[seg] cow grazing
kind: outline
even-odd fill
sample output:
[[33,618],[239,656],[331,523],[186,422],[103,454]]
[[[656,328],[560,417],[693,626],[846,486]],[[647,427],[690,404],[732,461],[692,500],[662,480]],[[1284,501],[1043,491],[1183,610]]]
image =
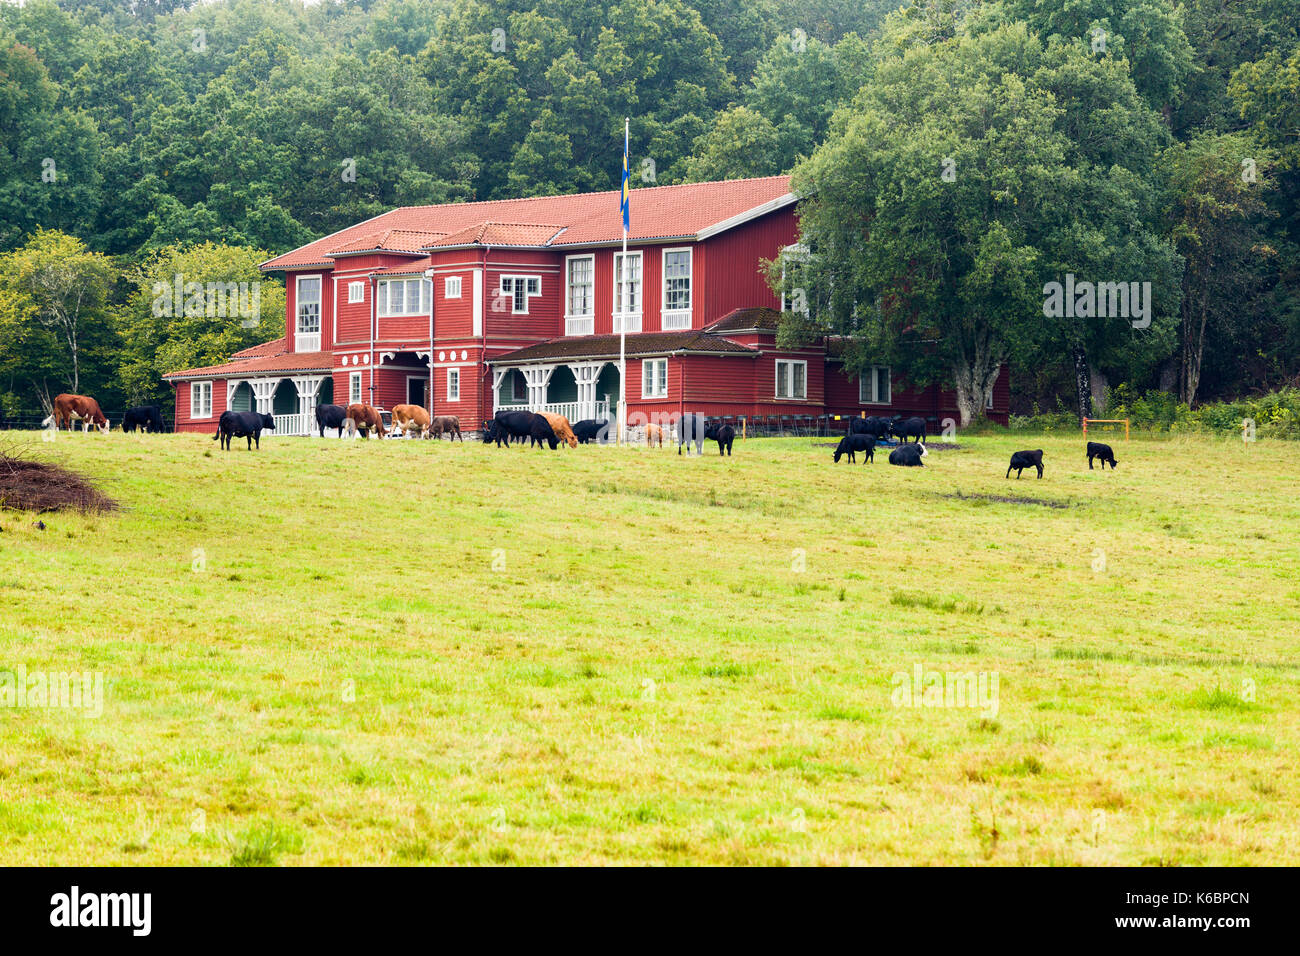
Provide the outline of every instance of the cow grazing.
[[545,418],[530,411],[510,411],[502,410],[497,412],[491,426],[491,438],[485,437],[485,441],[495,441],[499,448],[504,442],[507,446],[512,438],[528,438],[530,445],[539,445],[546,443],[553,450],[558,447],[558,440],[550,424]]
[[1117,463],[1110,446],[1102,443],[1092,442],[1088,442],[1086,451],[1090,470],[1093,469],[1093,462],[1094,458],[1100,459],[1102,463],[1102,470],[1105,470],[1106,464],[1109,463],[1113,471]]
[[567,418],[561,415],[544,412],[539,412],[538,414],[547,421],[558,440],[567,444],[572,448],[577,448],[578,441]]
[[1017,470],[1017,479],[1021,477],[1023,469],[1033,467],[1037,469],[1037,476],[1040,480],[1043,475],[1043,466],[1042,462],[1043,450],[1026,450],[1015,452],[1011,457],[1006,475],[1008,479],[1012,469]]
[[711,423],[706,426],[705,435],[706,439],[717,441],[720,455],[725,451],[727,456],[731,456],[735,432],[733,426],[723,423]]
[[890,423],[890,433],[904,442],[913,437],[922,444],[927,438],[926,423],[924,419],[919,417],[904,418],[903,416],[897,416]]
[[645,436],[647,447],[652,447],[657,444],[662,449],[664,436],[662,426],[651,423],[646,426]]
[[394,406],[391,412],[392,431],[395,436],[403,437],[412,432],[418,433],[420,437],[428,437],[431,420],[428,411],[421,406],[409,404],[399,404]]
[[162,433],[165,429],[160,406],[156,405],[149,405],[127,409],[123,416],[122,427],[123,432],[132,433],[138,428],[143,432],[152,433]]
[[890,433],[890,420],[885,418],[873,416],[869,417],[855,417],[849,421],[849,434],[872,434],[878,440]]
[[903,444],[891,451],[888,461],[890,465],[909,467],[923,467],[923,458],[927,453],[924,443],[919,443],[912,444]]
[[579,443],[584,444],[592,441],[603,443],[607,440],[610,426],[608,420],[583,420],[573,425],[572,430]]
[[260,451],[260,435],[263,430],[275,430],[273,415],[253,412],[243,412],[225,411],[220,416],[214,440],[220,439],[222,449],[229,451],[232,437],[246,437],[249,451],[256,445]]
[[324,404],[316,406],[315,417],[319,430],[320,437],[323,438],[325,429],[330,428],[337,429],[338,438],[342,436],[347,416],[344,407],[331,404]]
[[359,430],[363,438],[368,440],[370,431],[374,430],[380,439],[386,437],[386,433],[380,412],[374,407],[363,404],[351,404],[346,409],[345,418],[352,421],[352,428]]
[[56,396],[53,402],[53,420],[56,428],[63,427],[71,432],[73,420],[82,422],[83,434],[88,432],[92,424],[106,435],[110,429],[110,423],[103,414],[97,401],[93,397],[63,393]]
[[858,434],[847,434],[842,438],[833,455],[833,459],[836,464],[846,453],[851,464],[856,462],[856,452],[864,452],[864,464],[874,460],[874,452],[876,437],[875,433],[862,433]]
[[678,448],[679,456],[682,452],[682,447],[685,443],[688,457],[691,443],[695,444],[697,454],[702,454],[703,443],[708,424],[705,415],[690,413],[683,413],[680,418],[678,424]]
[[458,416],[436,416],[431,420],[427,436],[440,440],[443,434],[448,434],[451,441],[459,438],[463,444],[463,437]]

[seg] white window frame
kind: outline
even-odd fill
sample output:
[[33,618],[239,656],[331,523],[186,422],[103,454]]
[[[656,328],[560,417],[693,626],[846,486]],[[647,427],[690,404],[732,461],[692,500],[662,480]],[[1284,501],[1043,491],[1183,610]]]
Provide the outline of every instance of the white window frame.
[[[667,398],[667,357],[663,358],[642,359],[642,373],[641,390],[643,399]],[[650,385],[649,390],[646,385]]]
[[448,276],[444,278],[444,299],[458,299],[462,297],[462,276]]
[[[661,330],[689,330],[692,325],[693,293],[693,247],[669,247],[662,250],[661,263]],[[677,253],[685,253],[687,257],[686,296],[686,306],[675,309],[669,308],[668,269],[668,256]]]
[[[429,304],[431,292],[431,283],[422,277],[397,277],[390,279],[379,279],[376,285],[377,316],[385,318],[416,316],[427,316],[429,312]],[[399,283],[403,286],[402,311],[390,311],[390,302],[392,286]],[[408,294],[410,287],[413,283],[417,291],[416,309],[412,310],[409,306],[410,298]]]
[[349,304],[361,303],[365,301],[365,281],[350,281],[347,286],[348,297],[347,300]]
[[[796,401],[802,401],[807,400],[807,360],[775,359],[774,390],[775,398]],[[794,378],[793,371],[795,366],[803,366],[803,395],[794,395]],[[788,366],[787,377],[788,390],[789,394],[781,394],[781,370],[782,366]]]
[[[787,303],[787,262],[795,264],[806,265],[809,259],[809,249],[805,244],[796,243],[781,248],[781,312],[794,311]],[[810,312],[811,307],[807,300],[807,294],[805,289],[804,308],[801,313],[807,316]]]
[[[892,400],[892,374],[889,366],[870,366],[864,370],[859,379],[859,403],[865,405],[889,405]],[[881,397],[879,385],[879,374],[884,372],[885,388],[885,395]]]
[[[541,295],[541,276],[537,274],[501,274],[499,278],[498,290],[502,294],[509,295],[511,299],[511,315],[529,315],[529,303],[531,299]],[[518,307],[519,296],[514,283],[524,281],[524,289],[522,297],[523,307]],[[529,288],[530,283],[537,283],[535,292]]]
[[207,381],[191,383],[190,412],[190,419],[204,419],[212,417],[212,381]]
[[993,391],[991,388],[985,402],[985,410],[992,410],[994,407],[994,402]]
[[621,311],[623,300],[620,292],[621,252],[614,252],[612,273],[613,291],[613,301],[611,310],[613,319],[613,332],[639,333],[642,329],[642,318],[644,287],[644,259],[642,251],[629,251],[626,256],[629,260],[636,259],[638,264],[635,282],[635,305],[625,316]]
[[446,400],[449,402],[460,402],[460,368],[447,368],[446,393]]
[[[564,277],[565,336],[594,335],[595,301],[594,297],[596,272],[594,254],[566,256]],[[585,285],[589,287],[588,297],[588,311],[581,313],[572,313],[572,264],[579,261],[584,261],[590,264],[590,279]]]
[[[294,348],[295,352],[309,352],[320,351],[323,316],[323,295],[324,289],[323,274],[295,276],[295,322],[294,327],[295,335]],[[319,284],[315,302],[304,303],[302,295],[302,282],[314,280]],[[304,328],[304,304],[315,306],[314,327]],[[312,326],[312,322],[308,321],[307,325]],[[307,317],[311,318],[310,312]]]
[[363,404],[363,372],[359,371],[349,373],[349,404]]

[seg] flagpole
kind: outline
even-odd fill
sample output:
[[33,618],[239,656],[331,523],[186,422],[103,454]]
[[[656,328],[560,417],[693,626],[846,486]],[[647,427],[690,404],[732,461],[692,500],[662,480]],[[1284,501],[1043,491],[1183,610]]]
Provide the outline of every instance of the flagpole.
[[[627,444],[626,379],[625,344],[628,304],[628,294],[630,282],[627,255],[628,231],[628,214],[622,214],[623,228],[621,269],[622,287],[620,298],[621,313],[620,328],[620,355],[619,359],[620,381],[618,424],[619,443]],[[630,183],[627,178],[629,173],[628,167],[629,119],[625,117],[625,145],[623,179],[622,178],[623,201],[630,206]]]

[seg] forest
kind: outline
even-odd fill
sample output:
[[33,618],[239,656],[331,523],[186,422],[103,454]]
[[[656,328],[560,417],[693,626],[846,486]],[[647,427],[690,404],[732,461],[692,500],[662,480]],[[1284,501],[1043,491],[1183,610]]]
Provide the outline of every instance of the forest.
[[[257,271],[259,261],[397,206],[618,188],[624,117],[629,117],[633,187],[789,173],[801,197],[802,258],[772,265],[773,283],[797,281],[809,291],[806,308],[787,314],[783,339],[846,335],[850,366],[889,363],[914,382],[943,381],[979,418],[983,393],[1000,363],[1013,368],[1013,411],[1094,414],[1115,402],[1158,393],[1185,407],[1300,386],[1300,0],[1075,0],[914,0],[504,0],[210,0],[0,0],[0,419],[20,419],[60,390],[97,394],[106,407],[169,399],[162,372],[217,362],[278,332],[284,291]],[[176,277],[231,283],[260,281],[261,324],[155,308],[155,287]],[[1152,310],[1145,325],[1082,309],[1046,316],[1043,289],[1068,277],[1092,283],[1145,285]]]

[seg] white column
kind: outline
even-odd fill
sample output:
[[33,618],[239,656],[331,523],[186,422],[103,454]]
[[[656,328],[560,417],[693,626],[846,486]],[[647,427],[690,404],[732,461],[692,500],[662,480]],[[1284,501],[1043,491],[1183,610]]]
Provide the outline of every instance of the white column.
[[484,299],[484,269],[474,269],[472,277],[472,336],[481,337],[483,333]]
[[310,434],[320,385],[325,376],[304,376],[293,378],[292,381],[298,393],[298,411],[302,417],[304,434]]
[[494,416],[499,407],[499,390],[505,378],[513,369],[507,368],[498,368],[492,367],[492,382],[493,406],[492,410]]
[[254,393],[256,411],[263,414],[272,414],[274,393],[279,383],[279,379],[255,379],[248,381]]
[[534,366],[526,366],[522,369],[529,387],[529,407],[535,410],[540,409],[546,402],[546,388],[556,366],[552,365],[536,365]]
[[230,411],[234,392],[242,380],[235,380],[227,379],[226,409]]
[[591,419],[596,417],[596,381],[605,362],[584,362],[572,364],[570,367],[574,374],[577,384],[580,419]]

